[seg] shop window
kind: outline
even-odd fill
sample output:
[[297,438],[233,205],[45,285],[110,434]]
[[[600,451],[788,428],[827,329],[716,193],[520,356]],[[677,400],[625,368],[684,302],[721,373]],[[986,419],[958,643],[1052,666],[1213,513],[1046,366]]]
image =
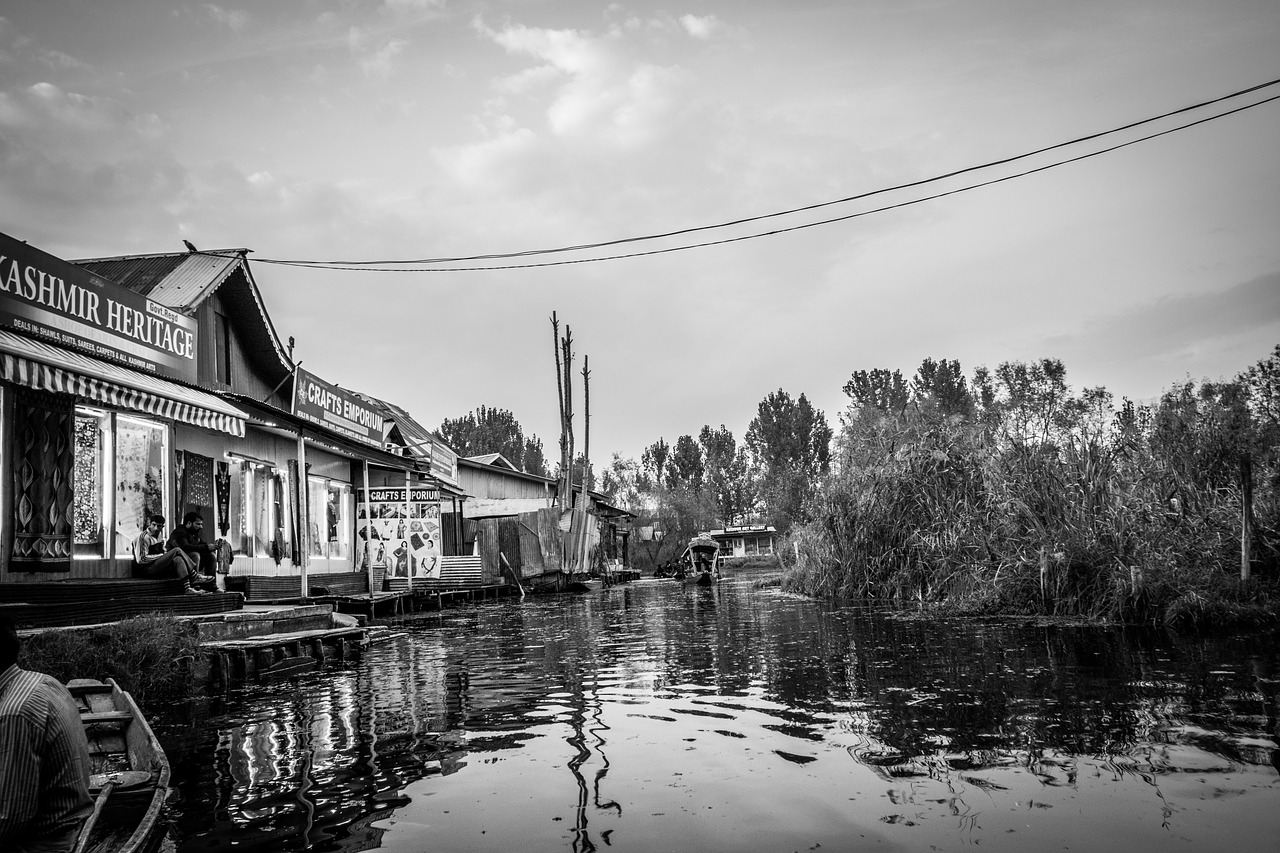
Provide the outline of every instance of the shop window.
[[229,462],[230,474],[227,501],[228,509],[227,514],[228,530],[225,538],[236,555],[244,555],[249,553],[248,547],[247,522],[249,510],[246,485],[246,479],[249,475],[250,463],[232,457]]
[[110,417],[104,413],[77,409],[74,422],[73,503],[73,527],[74,553],[78,555],[103,557],[103,542],[106,525],[104,510],[104,483],[110,480],[108,443],[110,431]]
[[[128,556],[133,541],[143,531],[148,515],[165,513],[170,475],[169,429],[163,424],[131,416],[77,407],[74,426],[73,499],[73,535],[76,555],[81,557]],[[107,531],[114,532],[108,542]]]
[[251,465],[251,483],[253,502],[252,527],[252,551],[255,556],[270,556],[277,525],[276,513],[278,509],[277,483],[274,469],[265,465]]
[[334,559],[346,559],[350,557],[350,536],[349,507],[351,496],[349,485],[321,478],[308,478],[308,552],[314,557]]
[[273,465],[233,457],[228,512],[230,527],[228,538],[237,554],[258,557],[269,557],[280,561],[289,556],[286,494],[282,477]]

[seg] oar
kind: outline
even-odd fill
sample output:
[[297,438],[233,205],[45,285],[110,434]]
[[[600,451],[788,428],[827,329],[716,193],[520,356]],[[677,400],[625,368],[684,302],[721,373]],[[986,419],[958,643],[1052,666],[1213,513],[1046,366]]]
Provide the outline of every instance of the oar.
[[97,820],[101,813],[108,797],[115,788],[115,781],[109,781],[102,788],[95,799],[93,811],[82,827],[73,853],[84,853]]

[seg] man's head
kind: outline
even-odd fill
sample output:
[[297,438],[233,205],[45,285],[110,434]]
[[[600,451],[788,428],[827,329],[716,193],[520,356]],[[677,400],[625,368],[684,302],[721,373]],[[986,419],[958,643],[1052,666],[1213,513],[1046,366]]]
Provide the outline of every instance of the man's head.
[[154,514],[149,516],[147,525],[153,534],[164,528],[166,521],[165,516],[158,514]]
[[183,526],[189,529],[196,530],[202,530],[204,521],[200,513],[193,511],[186,514],[183,519]]
[[16,664],[20,647],[20,641],[17,635],[15,626],[10,616],[0,615],[0,671],[6,670],[11,664]]

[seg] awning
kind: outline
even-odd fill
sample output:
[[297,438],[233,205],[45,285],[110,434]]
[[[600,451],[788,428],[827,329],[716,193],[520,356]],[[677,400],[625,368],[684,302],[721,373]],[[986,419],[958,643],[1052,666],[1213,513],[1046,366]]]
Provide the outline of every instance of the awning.
[[71,394],[115,407],[123,408],[226,433],[242,438],[245,434],[246,413],[217,396],[82,354],[0,330],[0,376],[7,381],[29,388]]

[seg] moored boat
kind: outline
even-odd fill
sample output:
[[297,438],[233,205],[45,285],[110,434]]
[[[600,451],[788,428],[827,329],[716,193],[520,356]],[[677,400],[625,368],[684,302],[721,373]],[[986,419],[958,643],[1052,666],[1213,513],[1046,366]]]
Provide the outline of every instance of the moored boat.
[[89,745],[91,765],[90,793],[94,798],[94,810],[82,829],[74,853],[154,853],[164,835],[162,808],[169,790],[170,768],[164,751],[130,694],[120,688],[112,678],[104,682],[89,679],[74,679],[66,685],[79,706]]

